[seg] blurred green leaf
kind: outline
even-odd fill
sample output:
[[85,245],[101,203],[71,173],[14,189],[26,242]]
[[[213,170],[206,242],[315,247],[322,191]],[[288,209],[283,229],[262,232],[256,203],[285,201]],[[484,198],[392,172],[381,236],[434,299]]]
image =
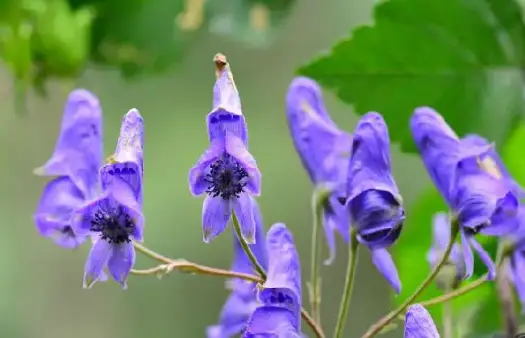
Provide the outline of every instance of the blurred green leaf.
[[[125,78],[148,74],[162,72],[181,59],[182,53],[192,34],[198,31],[202,25],[202,18],[197,14],[190,14],[185,20],[181,19],[190,3],[200,2],[200,0],[193,1],[175,0],[130,0],[125,3],[99,0],[70,0],[74,7],[87,6],[93,6],[98,13],[93,25],[91,51],[93,61],[98,64],[118,67]],[[190,6],[190,11],[199,11]]]
[[389,124],[392,141],[400,142],[403,151],[414,152],[415,148],[408,128],[410,115],[417,106],[430,106],[438,110],[460,135],[475,131],[502,145],[509,134],[516,120],[524,114],[523,95],[523,80],[520,68],[525,64],[524,47],[525,25],[517,3],[512,0],[463,0],[444,2],[437,0],[390,0],[377,4],[374,11],[375,24],[371,27],[363,26],[353,32],[351,37],[336,44],[328,55],[322,56],[300,69],[299,73],[314,78],[324,86],[335,91],[340,99],[353,105],[360,115],[372,110],[381,112]]
[[34,61],[37,67],[36,82],[39,87],[43,87],[43,82],[49,77],[71,78],[77,76],[84,69],[90,56],[90,40],[91,26],[95,13],[90,8],[81,8],[77,10],[72,10],[67,0],[48,0],[39,2],[33,1],[33,6],[29,7],[34,25],[34,33],[32,46]]
[[295,0],[234,0],[229,2],[223,1],[207,1],[206,8],[207,15],[210,19],[209,25],[211,33],[227,37],[257,48],[265,48],[273,42],[279,29],[289,14]]

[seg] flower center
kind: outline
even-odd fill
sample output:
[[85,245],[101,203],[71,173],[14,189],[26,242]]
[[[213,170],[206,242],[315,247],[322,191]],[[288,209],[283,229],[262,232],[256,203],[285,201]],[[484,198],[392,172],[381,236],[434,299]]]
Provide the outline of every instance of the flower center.
[[247,182],[248,175],[246,171],[234,158],[227,154],[224,154],[223,156],[210,165],[209,172],[206,176],[205,180],[209,183],[208,189],[206,191],[210,196],[215,197],[219,196],[225,200],[236,198],[243,192]]
[[136,225],[123,206],[119,206],[114,208],[101,208],[96,212],[91,221],[90,231],[100,233],[100,238],[110,243],[118,244],[131,241],[130,236]]

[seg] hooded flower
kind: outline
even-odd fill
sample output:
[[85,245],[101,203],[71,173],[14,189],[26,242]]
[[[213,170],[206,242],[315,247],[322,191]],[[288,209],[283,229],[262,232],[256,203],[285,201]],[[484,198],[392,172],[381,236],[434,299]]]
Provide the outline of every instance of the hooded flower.
[[[451,234],[451,226],[449,218],[447,214],[443,212],[439,212],[434,215],[433,222],[433,244],[427,256],[427,259],[433,269],[438,264],[444,254],[450,240]],[[460,248],[456,242],[453,246],[446,265],[449,269],[444,268],[439,272],[452,270],[454,276],[444,276],[447,279],[442,281],[438,278],[441,287],[448,289],[450,287],[454,288],[465,278],[466,272],[465,261]],[[449,277],[453,280],[449,281]]]
[[278,337],[297,338],[301,337],[301,283],[299,259],[291,233],[283,223],[277,223],[272,226],[267,234],[266,245],[269,257],[267,278],[258,296],[261,306],[257,307],[251,316],[243,336],[245,338],[268,337]]
[[80,236],[73,229],[71,223],[71,217],[75,209],[96,196],[100,189],[98,172],[102,159],[102,115],[98,99],[90,92],[80,89],[73,91],[69,96],[64,111],[59,138],[52,156],[45,165],[35,170],[35,174],[43,176],[55,176],[46,185],[37,207],[34,218],[37,229],[41,235],[53,239],[58,245],[70,249],[74,249],[84,242],[86,236]]
[[352,220],[352,225],[356,230],[358,241],[366,246],[371,250],[373,262],[398,294],[401,289],[401,285],[396,268],[390,255],[386,249],[394,243],[399,237],[405,216],[401,197],[391,172],[391,166],[388,129],[384,120],[380,114],[371,112],[363,116],[355,129],[351,155],[349,164],[346,207]]
[[287,108],[286,110],[289,129],[296,150],[314,185],[318,187],[323,187],[331,191],[330,195],[324,209],[324,228],[330,254],[324,264],[331,264],[335,257],[335,240],[334,231],[338,231],[348,243],[349,237],[349,224],[348,215],[339,201],[345,194],[346,175],[348,167],[348,160],[344,153],[350,151],[352,139],[350,134],[339,129],[327,113],[319,87],[315,81],[304,77],[297,77],[292,82],[288,90],[286,101]]
[[74,220],[74,229],[81,233],[91,233],[95,238],[93,245],[86,261],[84,277],[84,287],[89,288],[96,282],[100,280],[103,270],[107,267],[112,277],[125,288],[128,275],[135,262],[135,252],[132,241],[142,241],[144,221],[142,210],[143,149],[143,120],[139,113],[136,109],[132,109],[123,117],[119,138],[115,152],[109,162],[100,169],[100,175],[103,191],[99,197],[89,202],[77,211]]
[[[207,338],[229,338],[240,334],[245,328],[249,318],[258,305],[256,297],[256,287],[255,283],[239,279],[233,279],[228,282],[228,287],[231,291],[231,293],[222,309],[219,320],[219,324],[208,327],[207,334]],[[256,243],[249,246],[263,268],[267,270],[267,256],[264,238],[264,232],[262,220],[259,208],[256,201],[253,198],[252,202],[255,206],[254,213],[256,228]],[[234,234],[234,261],[231,270],[244,273],[253,273],[253,266],[243,250],[238,238]]]
[[465,259],[467,279],[472,275],[474,262],[472,248],[475,250],[488,268],[490,279],[495,277],[495,267],[489,255],[473,237],[477,233],[500,236],[512,231],[517,226],[515,218],[519,201],[507,181],[495,176],[493,171],[494,167],[487,169],[483,159],[489,158],[493,151],[493,145],[486,143],[481,145],[471,139],[460,140],[439,114],[430,108],[423,107],[416,109],[411,119],[411,125],[412,133],[428,172],[434,183],[451,208],[460,225],[463,255]]
[[513,246],[513,249],[508,260],[504,262],[506,275],[510,281],[514,284],[515,289],[522,306],[522,312],[525,313],[525,206],[521,205],[519,208],[518,213],[519,227],[512,233],[508,237]]
[[189,173],[189,184],[191,193],[196,196],[204,193],[208,194],[204,202],[202,220],[204,242],[208,242],[225,230],[233,211],[239,220],[243,237],[250,243],[254,243],[255,235],[254,208],[251,195],[260,195],[261,175],[254,158],[247,150],[247,128],[241,108],[239,96],[230,69],[223,56],[219,55],[215,59],[219,75],[214,88],[214,107],[207,117],[208,132],[210,145]]
[[440,336],[435,325],[433,320],[429,313],[421,304],[415,304],[410,306],[407,312],[405,319],[405,325],[404,338],[439,338]]

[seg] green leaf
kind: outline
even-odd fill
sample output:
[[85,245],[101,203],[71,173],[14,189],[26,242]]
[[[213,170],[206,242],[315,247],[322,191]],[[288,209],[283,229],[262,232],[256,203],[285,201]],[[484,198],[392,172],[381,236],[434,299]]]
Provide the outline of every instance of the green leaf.
[[444,2],[440,0],[390,0],[377,4],[374,11],[375,25],[360,27],[353,32],[351,37],[336,44],[329,54],[320,57],[298,70],[301,74],[311,77],[336,93],[341,100],[353,105],[360,115],[370,111],[380,111],[389,124],[392,141],[400,142],[403,150],[409,152],[415,151],[409,127],[409,118],[415,108],[421,106],[430,106],[438,110],[459,135],[476,132],[502,145],[512,130],[516,120],[524,114],[523,95],[523,81],[520,69],[525,63],[524,43],[525,29],[521,12],[515,0],[461,0]]
[[[83,6],[93,6],[97,12],[97,16],[93,24],[92,34],[91,55],[93,61],[97,64],[118,67],[124,77],[131,78],[136,76],[163,72],[175,63],[181,60],[183,50],[194,33],[199,32],[203,22],[202,16],[203,10],[199,4],[203,0],[149,0],[130,0],[123,6],[121,2],[98,0],[69,0],[75,8]],[[189,10],[192,14],[185,18],[180,16],[185,14]]]
[[207,1],[207,15],[210,19],[209,25],[211,33],[221,36],[225,36],[234,40],[239,41],[255,48],[264,48],[269,46],[274,40],[284,21],[288,16],[295,0],[234,0],[229,2],[221,1]]

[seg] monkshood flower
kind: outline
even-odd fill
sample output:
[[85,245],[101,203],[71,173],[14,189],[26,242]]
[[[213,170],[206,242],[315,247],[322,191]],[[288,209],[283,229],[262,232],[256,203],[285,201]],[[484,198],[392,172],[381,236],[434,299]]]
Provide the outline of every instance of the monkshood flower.
[[330,254],[324,264],[331,264],[335,258],[336,249],[334,231],[339,232],[348,243],[349,237],[349,223],[348,216],[339,200],[346,195],[346,179],[348,167],[348,158],[343,154],[351,148],[352,138],[350,134],[339,129],[330,117],[326,110],[320,88],[316,82],[306,77],[297,77],[291,82],[286,98],[286,112],[289,129],[296,150],[313,184],[317,187],[322,187],[330,191],[330,196],[324,208],[324,220],[323,224]]
[[439,338],[440,336],[437,329],[435,324],[431,316],[427,310],[423,306],[419,304],[415,304],[410,306],[406,314],[405,321],[405,325],[404,338]]
[[[221,311],[218,324],[207,328],[207,338],[229,338],[237,335],[244,331],[248,320],[253,312],[258,307],[258,302],[256,296],[256,284],[252,282],[239,279],[233,279],[228,281],[228,288],[232,291]],[[260,211],[257,203],[254,198],[251,202],[255,205],[254,213],[256,228],[256,243],[249,245],[251,249],[258,261],[265,270],[267,269],[267,255],[264,237],[264,230]],[[253,273],[253,269],[252,264],[243,249],[239,241],[238,237],[234,234],[234,260],[231,270],[243,273]]]
[[520,223],[518,228],[508,236],[508,238],[512,244],[512,251],[509,257],[509,260],[505,262],[504,269],[509,280],[513,283],[522,306],[522,312],[525,313],[525,206],[521,205],[518,211],[518,219]]
[[382,116],[374,111],[363,116],[356,127],[353,137],[352,152],[349,163],[346,207],[349,212],[359,242],[365,245],[371,250],[373,262],[397,293],[402,289],[397,270],[391,256],[387,250],[399,237],[405,216],[400,194],[391,172],[390,143],[388,129]]
[[79,89],[71,92],[66,103],[62,120],[60,134],[53,155],[42,167],[35,169],[35,174],[43,176],[56,176],[46,184],[34,215],[36,227],[41,235],[52,239],[56,244],[69,249],[74,249],[84,242],[87,236],[81,236],[72,229],[71,218],[75,209],[96,196],[100,189],[99,176],[98,172],[102,161],[102,114],[98,99],[91,93],[85,90]]
[[266,244],[269,257],[267,278],[258,296],[261,306],[257,307],[250,318],[243,338],[270,337],[278,337],[297,338],[301,337],[301,281],[299,257],[291,233],[283,223],[277,223],[272,226],[267,234]]
[[[478,163],[481,168],[496,179],[504,181],[510,187],[514,194],[520,198],[525,197],[525,190],[515,181],[506,168],[501,158],[494,148],[492,148],[485,153],[479,156]],[[491,143],[486,139],[476,134],[467,134],[461,141],[465,144],[469,144],[473,146],[487,146]]]
[[255,226],[252,200],[251,195],[260,195],[261,175],[254,158],[247,150],[247,127],[241,108],[239,96],[228,64],[216,59],[220,74],[214,86],[213,110],[206,117],[210,145],[189,173],[189,184],[191,193],[195,196],[205,193],[209,196],[204,199],[202,216],[203,238],[204,242],[208,242],[224,231],[232,215],[232,209],[239,221],[242,235],[247,242],[254,243],[255,239]]
[[106,267],[113,279],[126,288],[126,280],[135,261],[135,252],[132,241],[143,241],[143,233],[144,219],[142,211],[143,149],[143,120],[139,113],[136,109],[132,109],[123,118],[120,133],[115,152],[107,164],[100,169],[100,177],[103,191],[97,198],[89,202],[76,211],[73,221],[73,228],[80,233],[89,233],[96,237],[86,262],[84,276],[84,287],[89,288],[103,276],[103,272]]
[[[434,215],[433,220],[433,241],[432,246],[426,258],[433,269],[440,261],[450,241],[451,233],[451,229],[450,220],[448,214],[444,212],[439,212]],[[443,289],[456,288],[466,275],[465,261],[460,246],[455,242],[446,264],[440,272],[446,273],[447,275],[442,278],[437,278],[438,285]],[[451,271],[451,277],[447,274]]]
[[434,183],[450,207],[460,226],[463,254],[466,266],[466,279],[473,274],[474,261],[472,248],[476,251],[488,269],[490,279],[495,277],[496,269],[490,256],[474,238],[474,234],[481,233],[487,235],[500,236],[505,235],[517,227],[516,216],[518,205],[518,199],[505,180],[496,177],[482,165],[481,159],[490,154],[494,146],[490,144],[479,145],[467,140],[460,140],[454,132],[437,112],[430,108],[424,107],[416,109],[411,119],[411,125],[412,133],[428,172]]

